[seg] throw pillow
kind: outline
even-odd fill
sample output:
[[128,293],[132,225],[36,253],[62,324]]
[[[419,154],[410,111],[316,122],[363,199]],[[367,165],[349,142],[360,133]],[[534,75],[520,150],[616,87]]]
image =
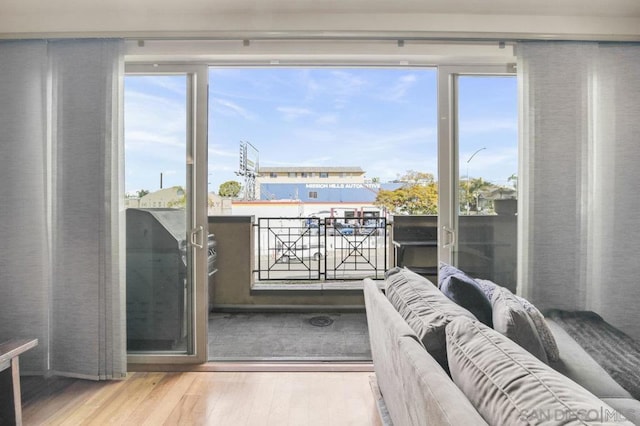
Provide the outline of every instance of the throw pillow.
[[548,361],[544,347],[541,341],[534,324],[526,310],[514,295],[507,289],[503,287],[497,287],[494,292],[492,301],[493,313],[493,328],[500,333],[511,339],[543,362],[547,363]]
[[487,297],[487,299],[492,300],[493,294],[495,290],[495,289],[498,285],[495,283],[489,280],[477,278],[474,278],[477,283],[478,283],[480,287]]
[[534,324],[546,353],[547,357],[550,362],[556,362],[560,360],[560,355],[557,343],[542,313],[530,302],[528,300],[516,295],[515,296],[525,309]]
[[401,272],[406,269],[405,268],[396,266],[388,270],[384,273],[385,279],[388,279],[391,275],[396,274]]
[[589,424],[632,425],[611,407],[582,387],[538,360],[515,343],[477,321],[466,318],[456,318],[446,326],[446,334],[448,359],[452,379],[488,423],[498,425],[542,424]]
[[442,365],[444,369],[448,369],[446,354],[445,327],[452,319],[458,316],[464,316],[472,319],[476,319],[471,313],[453,302],[440,292],[437,287],[427,279],[407,269],[399,269],[388,275],[386,282],[386,295],[390,302],[417,335],[430,354]]
[[[516,295],[516,297],[526,310],[534,324],[544,348],[548,359],[551,362],[557,362],[560,358],[559,350],[555,339],[542,313],[529,301],[521,297]],[[474,278],[481,288],[489,300],[492,300],[495,289],[498,285],[490,280]]]
[[444,281],[450,277],[455,275],[464,276],[469,276],[461,270],[452,265],[448,264],[444,262],[439,262],[438,273],[438,287],[441,287]]
[[490,327],[492,327],[492,311],[491,300],[487,298],[485,294],[477,282],[466,274],[453,266],[441,263],[439,270],[439,287],[443,294],[456,303],[469,311],[479,320]]

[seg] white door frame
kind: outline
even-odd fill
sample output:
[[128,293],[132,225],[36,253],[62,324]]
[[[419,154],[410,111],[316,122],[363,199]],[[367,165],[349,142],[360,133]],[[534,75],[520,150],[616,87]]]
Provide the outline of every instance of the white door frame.
[[208,170],[208,67],[204,65],[169,65],[147,64],[126,64],[125,75],[185,75],[187,79],[187,150],[186,154],[187,202],[188,226],[190,226],[188,245],[192,255],[192,268],[186,272],[192,283],[191,297],[188,302],[192,307],[187,323],[187,331],[188,341],[186,354],[172,353],[160,353],[128,354],[127,359],[129,364],[200,364],[206,362],[208,357],[208,306],[207,241],[208,227],[207,208],[208,187],[207,182]]
[[458,114],[458,77],[475,75],[482,76],[515,76],[515,68],[513,64],[503,64],[501,65],[472,65],[468,66],[456,65],[439,66],[437,79],[438,91],[438,180],[439,184],[438,193],[438,260],[455,266],[458,262],[455,256],[457,243],[459,202],[457,193],[459,185]]

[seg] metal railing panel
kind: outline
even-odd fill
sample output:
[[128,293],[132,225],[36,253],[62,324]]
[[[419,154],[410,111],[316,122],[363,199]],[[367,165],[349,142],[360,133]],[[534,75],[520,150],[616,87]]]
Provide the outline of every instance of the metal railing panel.
[[320,233],[313,230],[320,227],[320,219],[282,218],[258,218],[257,250],[258,280],[321,280],[321,261],[324,256],[324,250],[321,244],[322,240]]
[[325,219],[313,218],[259,218],[257,224],[257,277],[259,281],[320,281],[357,280],[365,278],[382,279],[388,266],[388,229],[386,220],[379,218],[356,218],[334,217]]
[[[342,280],[361,279],[367,277],[375,279],[384,278],[384,272],[387,268],[387,244],[388,240],[386,219],[366,219],[332,218],[334,219],[325,219],[325,234],[327,253],[325,260],[325,274],[326,280]],[[350,226],[338,226],[342,219]]]

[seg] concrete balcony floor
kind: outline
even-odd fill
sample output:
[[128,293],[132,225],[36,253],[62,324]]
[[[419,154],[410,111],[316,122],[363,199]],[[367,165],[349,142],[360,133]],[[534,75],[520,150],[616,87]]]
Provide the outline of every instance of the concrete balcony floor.
[[[305,361],[309,362],[322,361],[360,362],[371,360],[370,346],[365,312],[313,312],[297,313],[277,312],[255,313],[223,313],[211,312],[209,316],[209,361]],[[320,325],[312,325],[316,321]]]

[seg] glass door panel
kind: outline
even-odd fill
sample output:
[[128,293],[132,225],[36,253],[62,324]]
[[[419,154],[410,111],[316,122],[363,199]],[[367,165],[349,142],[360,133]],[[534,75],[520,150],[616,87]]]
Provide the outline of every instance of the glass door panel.
[[184,75],[128,75],[125,79],[125,174],[126,209],[127,344],[128,353],[161,351],[187,353],[189,348],[189,317],[192,309],[190,275],[191,254],[187,242],[191,226],[187,212],[187,171],[185,167],[187,152],[187,99],[188,77]]
[[473,276],[492,280],[515,291],[516,282],[517,240],[517,185],[518,153],[517,82],[515,76],[471,76],[459,75],[456,87],[458,173],[457,204],[457,235],[454,258],[458,267]]
[[127,319],[127,345],[130,363],[200,363],[206,361],[207,310],[206,305],[206,289],[208,260],[206,203],[207,155],[207,70],[205,66],[167,65],[127,65],[125,81],[125,151]]

